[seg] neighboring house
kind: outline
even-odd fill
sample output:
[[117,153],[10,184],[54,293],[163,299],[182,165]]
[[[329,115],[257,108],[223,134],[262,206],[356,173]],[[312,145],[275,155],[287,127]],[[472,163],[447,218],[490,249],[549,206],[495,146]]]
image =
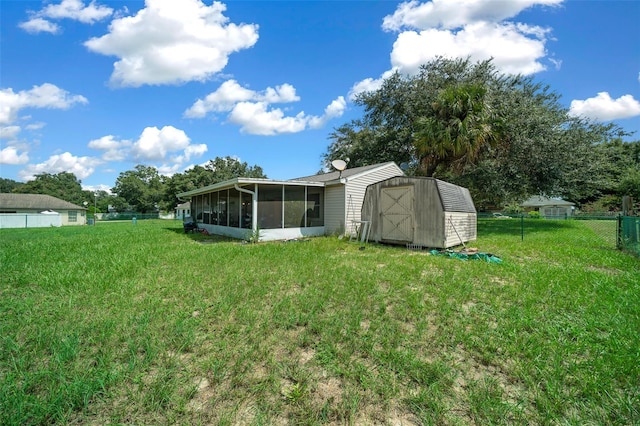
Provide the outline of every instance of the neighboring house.
[[199,227],[205,229],[210,233],[230,236],[236,238],[245,238],[259,231],[261,240],[275,240],[332,234],[353,233],[356,224],[360,219],[362,203],[367,186],[390,177],[403,175],[402,170],[393,162],[374,165],[287,180],[280,180],[253,178],[237,178],[194,190],[178,194],[179,199],[191,199],[191,215],[197,222]]
[[[4,227],[36,227],[35,223],[47,223],[51,218],[45,220],[45,217],[52,216],[56,213],[60,216],[59,224],[63,226],[72,225],[86,225],[86,208],[74,204],[57,198],[52,196],[40,194],[28,194],[0,193],[0,216],[3,216],[2,221]],[[26,215],[33,216],[31,226],[26,218]],[[21,226],[13,226],[14,222]]]
[[182,203],[177,205],[175,209],[175,218],[180,220],[184,220],[184,218],[192,216],[191,215],[191,203],[187,201],[187,202]]
[[475,207],[468,189],[430,177],[416,177],[398,176],[371,185],[367,188],[362,209],[362,216],[370,226],[368,235],[372,241],[397,244],[411,244],[424,247],[447,248],[477,239],[477,216]]
[[550,198],[542,196],[533,196],[521,204],[525,212],[536,211],[540,213],[541,217],[549,219],[564,219],[573,215],[574,203],[557,198]]

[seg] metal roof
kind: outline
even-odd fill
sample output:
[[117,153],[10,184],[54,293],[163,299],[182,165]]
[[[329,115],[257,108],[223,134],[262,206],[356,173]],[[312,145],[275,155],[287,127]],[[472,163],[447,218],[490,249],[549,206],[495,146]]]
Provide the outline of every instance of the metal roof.
[[74,204],[49,195],[39,194],[0,193],[0,209],[21,209],[44,210],[86,210],[85,208]]
[[444,211],[455,212],[477,213],[469,191],[468,189],[457,185],[436,179],[435,180],[443,205]]

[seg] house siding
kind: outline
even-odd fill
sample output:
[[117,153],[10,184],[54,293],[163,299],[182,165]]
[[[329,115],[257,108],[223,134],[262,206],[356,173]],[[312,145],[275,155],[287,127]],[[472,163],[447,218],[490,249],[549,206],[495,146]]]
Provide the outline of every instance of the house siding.
[[325,227],[325,232],[327,235],[344,233],[345,225],[345,185],[333,185],[325,188],[325,215],[324,219]]
[[403,171],[394,163],[390,164],[386,164],[381,168],[366,172],[361,175],[352,177],[348,180],[345,186],[346,194],[346,210],[343,222],[347,224],[345,232],[349,234],[355,233],[355,222],[362,220],[361,213],[367,187],[372,184],[394,177],[404,175]]

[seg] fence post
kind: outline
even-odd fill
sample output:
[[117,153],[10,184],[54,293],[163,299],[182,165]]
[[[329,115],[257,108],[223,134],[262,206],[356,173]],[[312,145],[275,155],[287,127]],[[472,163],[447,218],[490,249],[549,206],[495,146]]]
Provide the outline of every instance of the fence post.
[[616,245],[617,249],[623,249],[623,237],[622,233],[623,229],[623,218],[622,214],[618,214],[617,218],[616,239]]

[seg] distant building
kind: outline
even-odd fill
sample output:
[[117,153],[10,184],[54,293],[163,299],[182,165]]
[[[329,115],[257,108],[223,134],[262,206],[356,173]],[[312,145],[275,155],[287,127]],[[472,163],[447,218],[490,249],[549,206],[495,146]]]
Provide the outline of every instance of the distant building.
[[[57,213],[60,217],[59,226],[80,225],[86,225],[86,208],[74,204],[49,195],[37,194],[28,194],[0,193],[0,216],[2,216],[2,227],[37,227],[35,224],[40,223],[47,224],[41,226],[50,226],[51,217],[46,220],[37,219],[38,216],[52,216]],[[25,226],[25,220],[18,219],[19,216],[24,217],[26,215],[35,215],[30,226],[27,219]],[[18,226],[11,226],[15,222]]]
[[541,217],[549,219],[564,219],[573,215],[574,203],[557,198],[550,198],[542,196],[533,196],[521,204],[521,206],[525,212],[536,211],[540,213]]
[[177,205],[175,209],[175,218],[181,220],[182,220],[186,217],[192,216],[191,215],[191,203],[187,201],[187,202],[182,203]]

